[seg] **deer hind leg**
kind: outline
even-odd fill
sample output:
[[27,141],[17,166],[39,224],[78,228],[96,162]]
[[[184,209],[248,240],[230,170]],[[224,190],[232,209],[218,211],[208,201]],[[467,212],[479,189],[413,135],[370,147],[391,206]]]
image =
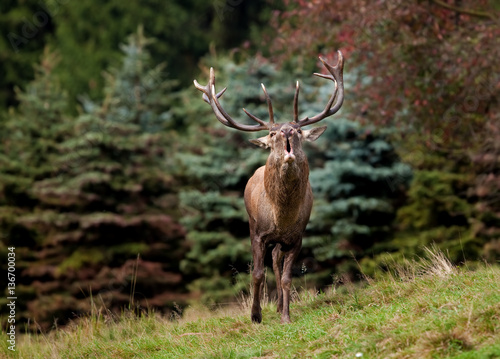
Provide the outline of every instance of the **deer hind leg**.
[[261,306],[260,307],[261,299],[261,295],[264,282],[264,265],[265,247],[260,243],[255,242],[252,243],[253,249],[253,258],[254,266],[252,275],[253,277],[253,302],[251,312],[251,318],[252,322],[257,323],[261,323],[262,319]]
[[290,292],[292,280],[292,267],[298,254],[300,250],[300,246],[297,246],[284,254],[284,258],[283,271],[281,279],[282,290],[283,294],[283,305],[281,319],[281,323],[291,323],[289,314]]
[[282,271],[283,263],[283,257],[284,253],[281,250],[281,245],[277,243],[272,252],[274,274],[275,274],[277,289],[276,287],[277,295],[277,312],[281,313],[283,309],[283,294],[281,280]]

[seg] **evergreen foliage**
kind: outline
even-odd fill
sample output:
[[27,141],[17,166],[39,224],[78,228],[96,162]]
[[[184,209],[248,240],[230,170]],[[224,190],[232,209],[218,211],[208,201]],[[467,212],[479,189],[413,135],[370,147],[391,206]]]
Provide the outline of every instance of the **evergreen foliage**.
[[[36,210],[40,205],[40,200],[32,191],[34,185],[37,181],[47,177],[58,170],[51,160],[54,155],[58,153],[60,143],[71,135],[71,126],[64,114],[67,108],[67,96],[53,72],[59,61],[58,55],[46,49],[39,65],[35,65],[35,78],[24,91],[17,89],[17,95],[20,106],[17,112],[11,111],[5,121],[1,123],[0,182],[0,253],[7,257],[7,247],[12,246],[16,248],[16,255],[19,259],[16,263],[16,275],[17,293],[25,299],[19,306],[20,314],[25,315],[30,300],[34,297],[36,290],[30,277],[21,275],[37,257],[37,248],[44,239],[41,233],[32,227]],[[2,261],[2,270],[6,270],[6,261]],[[38,274],[43,277],[47,273],[42,270]],[[6,284],[6,278],[2,278],[0,284]]]
[[[316,199],[315,208],[304,241],[304,249],[294,271],[296,275],[317,272],[314,276],[324,278],[324,282],[316,281],[315,285],[328,284],[333,270],[353,270],[335,266],[344,261],[351,251],[360,257],[372,252],[375,245],[390,239],[393,230],[392,223],[411,176],[410,166],[402,164],[385,135],[370,130],[339,117],[324,122],[329,128],[317,144],[306,144],[311,166],[311,181]],[[191,289],[203,292],[204,300],[213,302],[236,293],[245,282],[251,255],[247,218],[242,197],[246,183],[256,169],[265,164],[268,152],[250,145],[245,139],[259,134],[250,135],[219,125],[208,105],[199,100],[205,107],[199,111],[204,114],[199,124],[191,124],[192,138],[176,157],[184,183],[190,185],[180,193],[180,203],[191,249],[181,264],[181,269],[201,278],[193,282]],[[228,88],[221,101],[226,111],[239,122],[246,122],[242,107],[261,118],[267,118],[267,108],[260,84],[264,83],[272,99],[275,116],[279,122],[290,120],[296,79],[301,78],[301,98],[299,108],[302,117],[322,111],[331,93],[333,84],[299,73],[292,73],[280,70],[260,57],[249,59],[238,65],[229,59],[217,58],[216,83]],[[208,57],[205,63],[214,61]]]
[[403,203],[405,193],[413,173],[409,166],[400,162],[394,148],[383,133],[378,133],[343,119],[337,119],[328,124],[329,128],[325,133],[313,158],[319,165],[311,171],[310,179],[316,201],[313,214],[308,228],[310,233],[304,240],[304,248],[312,252],[316,259],[335,272],[344,272],[351,273],[356,271],[355,264],[351,261],[352,256],[363,258],[386,249],[384,243],[393,236],[394,228],[393,224],[397,208]]
[[[151,305],[168,309],[174,300],[183,301],[188,297],[178,266],[186,248],[183,244],[184,230],[168,213],[173,213],[177,203],[173,193],[174,179],[163,170],[164,158],[169,155],[168,148],[175,135],[164,130],[168,127],[169,91],[173,83],[162,78],[163,65],[151,68],[149,54],[146,49],[149,42],[140,29],[122,48],[125,55],[121,69],[113,69],[106,76],[105,100],[100,104],[86,100],[84,106],[87,112],[76,118],[68,135],[43,162],[52,168],[40,176],[33,176],[28,191],[35,201],[25,215],[17,217],[7,233],[11,245],[21,246],[13,230],[22,231],[23,240],[31,239],[22,255],[24,263],[19,265],[21,272],[20,279],[30,293],[21,293],[27,297],[30,314],[44,329],[50,326],[53,316],[65,321],[78,313],[91,310],[91,298],[110,309],[117,310],[128,305]],[[28,146],[43,146],[48,139],[41,137],[25,139],[24,150],[31,155],[38,155]],[[44,111],[38,118],[32,119],[34,128],[48,129],[42,121],[50,118]],[[134,302],[134,291],[143,295]],[[35,81],[34,87],[41,86]],[[24,94],[21,101],[28,97]]]
[[37,75],[33,68],[33,64],[38,62],[44,51],[54,27],[51,17],[47,13],[44,1],[28,0],[20,2],[16,0],[5,0],[0,3],[0,27],[2,35],[0,39],[0,57],[2,65],[0,69],[0,110],[4,110],[10,106],[20,104],[17,99],[15,87],[24,86]]
[[33,199],[29,192],[34,180],[43,178],[53,171],[55,167],[49,162],[49,157],[57,151],[58,143],[65,139],[68,135],[70,127],[64,114],[67,110],[68,101],[66,91],[62,89],[60,84],[53,73],[59,62],[59,55],[46,49],[40,64],[35,66],[35,79],[24,91],[16,89],[18,100],[20,104],[19,112],[9,114],[8,120],[3,123],[1,134],[2,144],[1,164],[2,168],[2,179],[1,183],[4,203],[22,207],[33,203]]
[[280,7],[280,2],[276,3],[270,9],[266,0],[250,1],[235,1],[217,0],[210,2],[201,0],[137,1],[122,1],[114,0],[103,2],[92,0],[83,2],[64,0],[29,0],[21,2],[7,0],[0,3],[0,28],[3,35],[0,39],[0,51],[3,65],[0,71],[0,109],[16,103],[13,93],[14,86],[25,86],[33,77],[31,67],[47,44],[58,49],[63,58],[57,70],[61,82],[70,95],[71,111],[75,113],[77,95],[87,94],[96,101],[102,96],[104,81],[101,75],[103,70],[119,64],[121,56],[119,45],[127,35],[135,31],[137,27],[143,25],[147,34],[159,40],[150,50],[155,63],[166,61],[169,65],[169,69],[184,86],[190,84],[196,72],[199,59],[207,53],[209,48],[225,49],[238,46],[250,36],[259,36],[268,20],[272,8]]

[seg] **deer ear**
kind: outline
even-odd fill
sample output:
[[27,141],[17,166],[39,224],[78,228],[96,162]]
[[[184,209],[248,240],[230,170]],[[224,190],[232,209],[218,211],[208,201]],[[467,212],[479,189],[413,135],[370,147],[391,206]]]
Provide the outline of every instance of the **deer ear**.
[[265,136],[255,139],[250,139],[249,141],[254,144],[260,147],[265,148],[269,148],[269,136]]
[[309,130],[302,130],[303,136],[306,141],[312,142],[318,139],[324,132],[327,128],[327,126],[319,126],[321,127],[316,127]]

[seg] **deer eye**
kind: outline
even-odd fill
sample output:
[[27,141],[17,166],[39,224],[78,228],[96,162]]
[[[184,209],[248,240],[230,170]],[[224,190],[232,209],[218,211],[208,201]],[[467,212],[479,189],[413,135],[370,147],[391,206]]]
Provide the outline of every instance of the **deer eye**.
[[270,137],[274,137],[276,133],[275,132],[271,132],[270,135]]
[[297,133],[301,134],[302,132],[300,128],[299,130],[298,128]]

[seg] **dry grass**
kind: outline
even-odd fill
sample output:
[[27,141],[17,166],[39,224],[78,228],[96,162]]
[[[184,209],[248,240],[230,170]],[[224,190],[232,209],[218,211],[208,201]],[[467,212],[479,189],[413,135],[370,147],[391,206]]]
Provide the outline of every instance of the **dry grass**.
[[393,267],[390,275],[370,281],[362,287],[350,282],[342,286],[335,286],[327,293],[295,292],[291,311],[293,324],[281,325],[275,305],[266,294],[263,304],[264,322],[259,325],[251,323],[249,316],[250,296],[240,298],[240,304],[212,311],[200,306],[188,308],[180,319],[174,321],[152,313],[141,318],[125,313],[118,317],[106,312],[97,311],[90,317],[81,319],[68,328],[58,330],[46,335],[29,335],[20,340],[18,352],[12,354],[5,351],[10,357],[25,358],[270,358],[354,358],[358,354],[365,358],[500,358],[500,271],[497,267],[483,266],[474,271],[454,267],[442,253],[430,249],[423,260]]

